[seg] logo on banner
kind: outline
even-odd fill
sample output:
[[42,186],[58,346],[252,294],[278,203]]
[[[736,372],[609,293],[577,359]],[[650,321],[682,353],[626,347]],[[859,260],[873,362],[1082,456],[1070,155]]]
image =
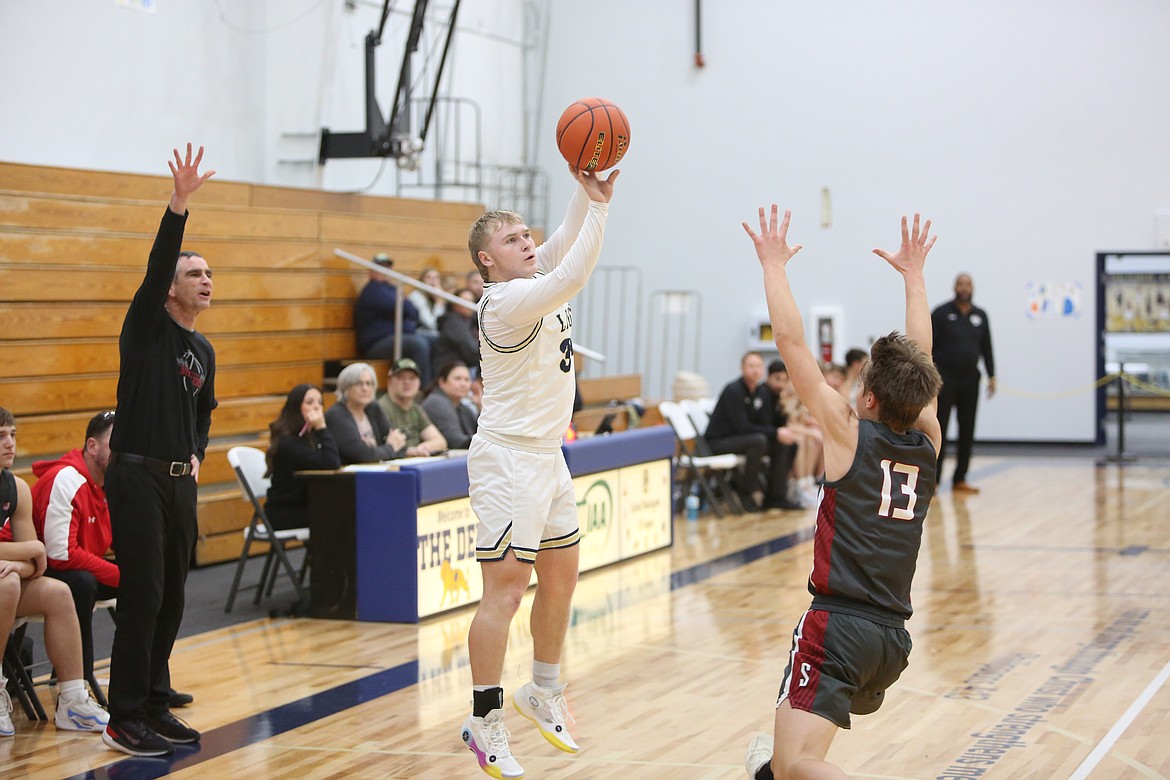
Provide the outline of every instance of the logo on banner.
[[440,606],[446,603],[449,595],[453,604],[458,601],[460,590],[470,599],[470,588],[467,575],[463,569],[452,566],[450,559],[443,559],[441,566],[441,575],[443,583],[443,591]]
[[608,537],[614,517],[614,498],[612,489],[606,480],[598,480],[589,486],[582,497],[577,503],[579,515],[584,511],[584,520],[581,524],[581,530],[583,535],[587,536],[594,533],[601,533]]

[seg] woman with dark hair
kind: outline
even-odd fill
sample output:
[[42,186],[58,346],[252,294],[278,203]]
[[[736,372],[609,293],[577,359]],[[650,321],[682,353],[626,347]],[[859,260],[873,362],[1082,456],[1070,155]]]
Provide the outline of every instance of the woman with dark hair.
[[[437,367],[443,366],[450,361],[461,361],[471,369],[477,369],[480,361],[480,348],[477,334],[472,332],[472,325],[476,314],[475,310],[454,304],[439,320],[439,330],[436,344],[432,351],[433,364]],[[468,289],[461,289],[455,295],[469,302],[474,302],[473,294]]]
[[468,367],[462,361],[451,361],[441,367],[433,388],[421,405],[433,423],[446,440],[450,449],[468,449],[473,435],[477,432],[479,410],[467,399],[472,384]]
[[296,471],[338,469],[341,465],[338,448],[326,425],[321,390],[313,385],[301,384],[291,390],[278,418],[270,424],[270,443],[267,451],[268,473],[271,479],[265,511],[274,528],[280,530],[307,526],[307,487],[304,480],[295,476]]

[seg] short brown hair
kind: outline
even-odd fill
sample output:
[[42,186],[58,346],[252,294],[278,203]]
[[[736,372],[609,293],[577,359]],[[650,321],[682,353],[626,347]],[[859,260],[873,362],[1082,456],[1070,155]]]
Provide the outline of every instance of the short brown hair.
[[8,410],[6,408],[0,407],[0,427],[14,426],[15,422],[13,414]]
[[871,347],[870,358],[860,377],[864,390],[872,392],[879,404],[879,420],[894,430],[903,431],[913,424],[925,407],[937,397],[941,384],[941,378],[931,358],[914,341],[896,331],[876,340]]
[[502,225],[524,224],[524,219],[518,213],[508,210],[494,210],[484,214],[474,223],[469,232],[468,239],[468,245],[472,260],[484,281],[488,281],[487,269],[483,266],[478,256],[480,251],[485,250],[492,236]]

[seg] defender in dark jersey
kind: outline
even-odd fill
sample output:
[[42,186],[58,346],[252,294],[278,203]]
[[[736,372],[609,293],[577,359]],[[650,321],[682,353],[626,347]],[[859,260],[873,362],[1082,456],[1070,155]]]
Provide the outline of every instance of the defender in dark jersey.
[[902,244],[896,253],[873,249],[904,277],[907,334],[892,333],[873,343],[869,364],[863,369],[855,408],[827,383],[805,340],[801,315],[787,280],[786,265],[801,247],[788,245],[789,211],[778,224],[778,207],[774,203],[769,217],[759,208],[760,234],[744,223],[763,268],[765,289],[775,339],[798,396],[819,423],[824,437],[825,482],[818,501],[813,568],[808,584],[813,603],[795,628],[790,656],[777,703],[774,737],[758,734],[749,747],[745,768],[755,780],[806,777],[829,778],[847,776],[824,759],[838,728],[850,728],[850,714],[869,714],[881,706],[885,691],[905,669],[912,642],[903,624],[911,615],[910,589],[924,522],[936,486],[940,428],[936,413],[940,378],[930,356],[932,332],[923,274],[924,263],[935,239],[916,213],[911,231],[902,217]]

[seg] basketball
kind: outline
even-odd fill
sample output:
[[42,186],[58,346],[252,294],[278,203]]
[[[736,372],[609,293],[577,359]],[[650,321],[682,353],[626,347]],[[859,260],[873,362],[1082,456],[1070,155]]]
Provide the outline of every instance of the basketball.
[[562,156],[576,169],[587,171],[603,171],[616,165],[628,150],[630,138],[630,127],[627,117],[621,109],[609,101],[599,98],[583,98],[570,105],[562,114],[557,124],[556,139],[558,148]]

